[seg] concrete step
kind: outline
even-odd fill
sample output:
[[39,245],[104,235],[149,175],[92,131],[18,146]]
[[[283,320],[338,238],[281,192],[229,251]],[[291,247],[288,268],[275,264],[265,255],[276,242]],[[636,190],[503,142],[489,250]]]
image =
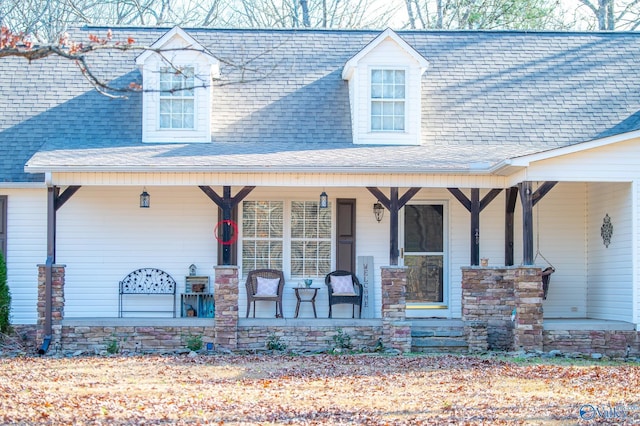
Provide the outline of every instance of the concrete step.
[[467,350],[468,346],[465,338],[464,323],[460,320],[418,320],[412,322],[412,352],[463,352]]
[[413,338],[432,337],[465,337],[464,328],[418,328],[416,329],[412,328],[412,334],[411,332]]

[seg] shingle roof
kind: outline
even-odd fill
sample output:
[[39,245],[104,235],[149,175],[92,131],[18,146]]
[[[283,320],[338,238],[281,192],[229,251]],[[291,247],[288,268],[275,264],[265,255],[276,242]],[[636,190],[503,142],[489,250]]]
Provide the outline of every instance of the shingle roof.
[[[359,170],[444,172],[471,169],[475,163],[495,164],[506,159],[640,129],[640,33],[452,32],[399,31],[402,37],[431,63],[423,77],[422,146],[353,146],[348,88],[341,76],[344,63],[378,35],[379,31],[261,30],[230,30],[186,29],[188,33],[225,62],[237,64],[247,63],[244,83],[240,83],[240,68],[222,65],[223,84],[214,87],[212,144],[142,144],[141,95],[135,93],[127,100],[111,100],[90,89],[72,63],[57,58],[30,63],[14,58],[0,60],[0,90],[0,182],[41,180],[42,176],[23,173],[25,162],[39,170],[67,168],[143,169],[149,166],[171,169],[225,170],[269,166],[276,169],[307,170],[322,164]],[[93,70],[125,84],[140,79],[134,52],[91,55]],[[113,31],[116,39],[133,36],[138,43],[150,45],[169,29],[122,28]],[[105,29],[80,30],[78,39]]]

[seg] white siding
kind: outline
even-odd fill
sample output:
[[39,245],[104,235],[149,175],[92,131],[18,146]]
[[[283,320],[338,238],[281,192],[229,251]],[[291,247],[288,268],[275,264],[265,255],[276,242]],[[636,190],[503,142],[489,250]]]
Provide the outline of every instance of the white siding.
[[6,189],[0,191],[0,195],[7,195],[7,226],[7,277],[12,300],[11,309],[11,321],[15,324],[35,324],[37,319],[37,280],[38,274],[37,265],[45,263],[46,259],[46,225],[47,221],[46,208],[46,189]]
[[640,177],[640,171],[637,160],[640,156],[640,141],[636,139],[630,141],[613,144],[589,150],[560,156],[545,160],[533,162],[526,172],[526,180],[552,180],[571,181],[594,182],[629,181]]
[[328,173],[239,173],[159,173],[95,172],[97,173],[53,173],[53,183],[60,186],[73,185],[110,186],[154,186],[186,186],[209,185],[214,181],[218,186],[227,185],[236,186],[247,185],[262,187],[288,187],[297,186],[310,187],[315,186],[328,188],[335,187],[364,187],[368,186],[441,188],[455,187],[466,188],[503,188],[507,181],[504,176],[482,175],[458,175],[452,174],[432,175],[417,173],[394,173],[382,174],[364,173],[360,174]]
[[[59,210],[57,234],[57,263],[67,264],[65,290],[65,318],[96,317],[114,317],[118,315],[118,283],[128,273],[141,267],[152,267],[162,269],[174,277],[178,284],[178,293],[184,292],[184,276],[188,274],[189,264],[195,264],[198,268],[198,274],[213,276],[213,266],[218,263],[213,230],[217,221],[217,207],[197,188],[180,188],[146,187],[151,196],[151,207],[147,209],[139,208],[139,195],[143,188],[101,187],[83,187]],[[148,297],[145,304],[154,303]]]
[[[633,278],[632,257],[633,235],[631,231],[632,225],[632,207],[631,184],[592,183],[588,185],[588,223],[587,227],[588,245],[588,274],[589,280],[587,304],[588,316],[592,318],[626,321],[632,321],[632,303],[633,297],[632,286]],[[606,214],[611,218],[613,233],[610,244],[606,248],[601,235],[601,228]]]
[[[535,264],[544,269],[548,264],[545,257],[557,271],[551,275],[548,296],[543,305],[545,318],[584,318],[588,315],[586,303],[587,279],[586,240],[585,236],[586,222],[585,212],[586,208],[586,185],[582,183],[558,183],[534,208],[534,253],[538,253]],[[515,214],[521,222],[521,212]],[[515,231],[522,234],[521,226]]]

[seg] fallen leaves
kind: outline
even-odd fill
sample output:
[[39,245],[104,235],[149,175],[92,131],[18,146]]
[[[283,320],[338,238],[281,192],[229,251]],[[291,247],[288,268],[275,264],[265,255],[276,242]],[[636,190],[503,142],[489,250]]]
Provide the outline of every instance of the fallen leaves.
[[0,359],[0,423],[21,424],[47,423],[52,424],[291,424],[319,425],[328,424],[414,425],[429,424],[563,424],[580,422],[580,408],[586,404],[638,406],[637,410],[626,410],[627,417],[614,419],[618,425],[640,421],[640,403],[637,392],[640,381],[639,367],[634,365],[597,366],[521,365],[501,360],[459,356],[407,356],[391,357],[360,355],[348,356],[212,356],[192,358],[177,356],[165,357],[155,356],[99,358],[28,358]]

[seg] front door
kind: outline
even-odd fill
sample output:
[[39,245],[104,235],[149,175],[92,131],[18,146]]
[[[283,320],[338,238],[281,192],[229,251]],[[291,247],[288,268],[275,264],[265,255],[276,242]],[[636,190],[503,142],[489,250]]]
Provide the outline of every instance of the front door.
[[402,220],[401,233],[401,255],[403,264],[407,269],[407,288],[406,297],[408,317],[422,317],[447,316],[448,310],[448,288],[446,276],[446,258],[445,254],[446,238],[446,212],[444,203],[413,203],[405,206],[401,215]]

